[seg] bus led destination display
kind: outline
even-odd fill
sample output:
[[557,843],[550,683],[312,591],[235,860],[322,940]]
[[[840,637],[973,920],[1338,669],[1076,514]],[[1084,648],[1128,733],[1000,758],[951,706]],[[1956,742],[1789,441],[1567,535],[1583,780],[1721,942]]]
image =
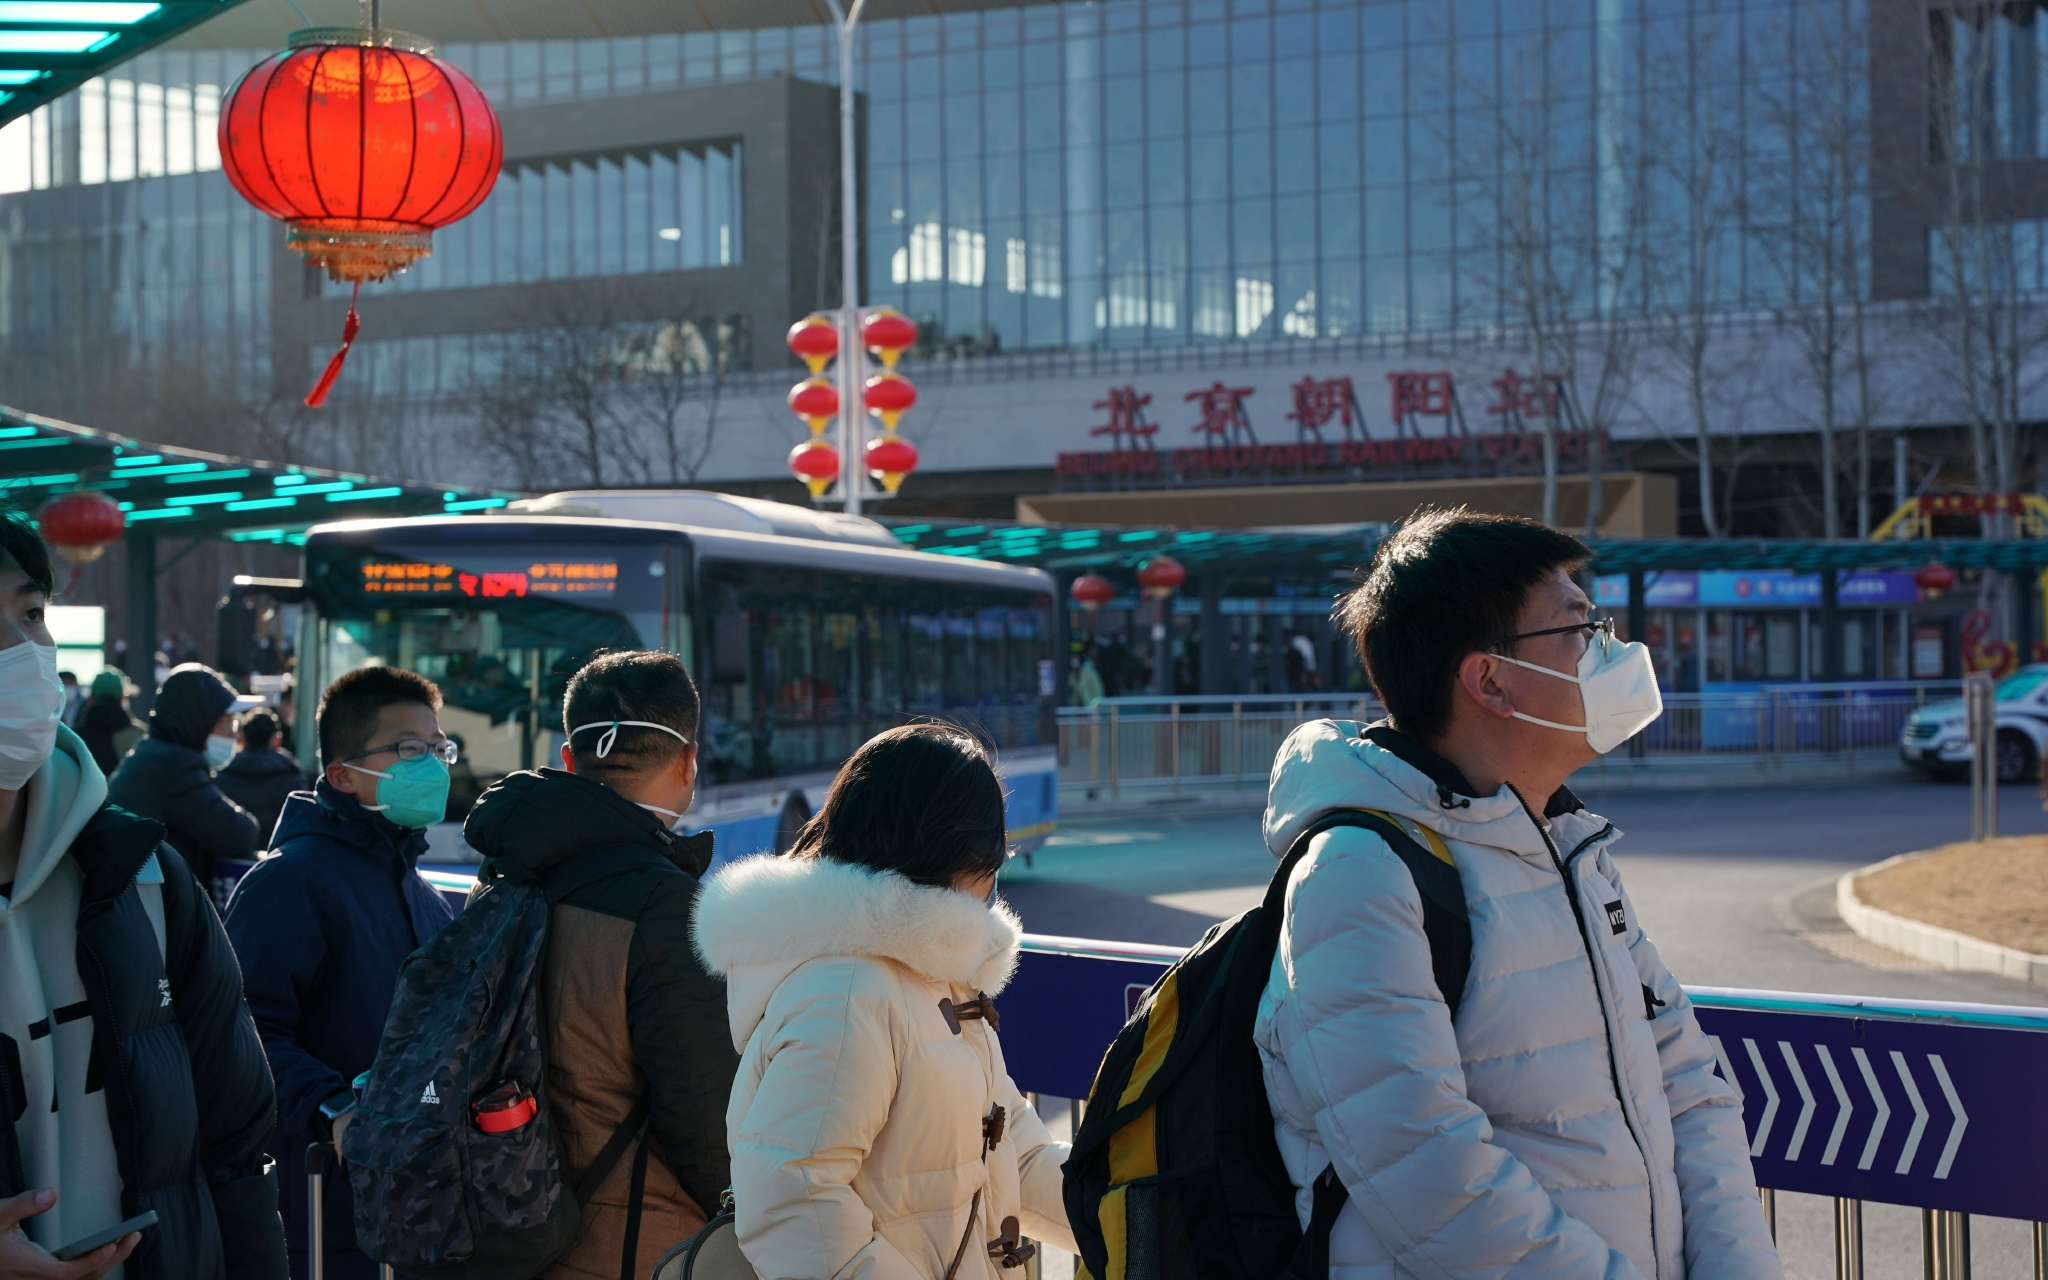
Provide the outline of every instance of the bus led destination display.
[[360,567],[360,590],[366,595],[446,596],[489,599],[540,596],[575,596],[608,599],[616,594],[620,567],[615,560],[531,562],[519,568],[460,567],[444,563],[365,561]]

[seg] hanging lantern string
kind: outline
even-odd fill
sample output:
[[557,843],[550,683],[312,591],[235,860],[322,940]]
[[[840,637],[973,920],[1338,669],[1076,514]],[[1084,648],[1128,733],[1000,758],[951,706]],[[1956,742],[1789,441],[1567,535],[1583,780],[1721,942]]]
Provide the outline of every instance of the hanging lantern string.
[[344,364],[352,344],[360,329],[360,320],[356,307],[356,300],[360,290],[360,280],[352,288],[350,306],[344,323],[341,346],[331,358],[321,376],[303,402],[309,407],[322,407]]

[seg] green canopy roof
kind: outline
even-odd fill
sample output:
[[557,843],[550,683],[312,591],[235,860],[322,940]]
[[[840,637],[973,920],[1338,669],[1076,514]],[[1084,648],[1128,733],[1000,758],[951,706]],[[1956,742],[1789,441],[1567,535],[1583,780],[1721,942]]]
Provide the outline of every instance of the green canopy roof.
[[[1241,572],[1302,581],[1365,564],[1388,527],[1368,525],[1327,529],[1225,530],[1056,526],[932,521],[892,522],[895,535],[904,545],[927,552],[1032,565],[1055,571],[1134,566],[1149,555],[1167,554],[1194,570],[1220,561]],[[1943,539],[1911,541],[1688,539],[1663,540],[1589,539],[1597,573],[1697,569],[1818,571],[1915,567],[1936,560],[1954,567],[1985,567],[2034,573],[2048,566],[2048,540]]]
[[520,494],[386,479],[289,464],[277,464],[151,444],[114,434],[64,423],[0,406],[0,499],[32,512],[51,496],[71,490],[102,491],[121,504],[130,533],[301,544],[307,526],[338,519],[457,513],[501,507]]
[[25,114],[144,51],[235,6],[241,0],[0,0],[0,126]]

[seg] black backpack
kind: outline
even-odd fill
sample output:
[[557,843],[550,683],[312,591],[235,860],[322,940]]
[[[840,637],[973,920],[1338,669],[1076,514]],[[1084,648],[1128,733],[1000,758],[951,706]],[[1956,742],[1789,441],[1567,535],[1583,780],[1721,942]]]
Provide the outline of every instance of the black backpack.
[[1298,838],[1280,862],[1261,905],[1214,927],[1149,989],[1098,1069],[1065,1172],[1064,1199],[1088,1278],[1131,1280],[1327,1280],[1329,1235],[1349,1192],[1329,1168],[1316,1180],[1309,1231],[1300,1230],[1293,1185],[1279,1150],[1252,1028],[1276,951],[1288,879],[1316,835],[1336,827],[1361,827],[1379,834],[1408,867],[1420,892],[1436,981],[1455,1016],[1470,966],[1471,932],[1459,876],[1437,834],[1416,826],[1431,847],[1426,851],[1398,820],[1378,811],[1337,811],[1319,820]]
[[[359,1083],[357,1108],[342,1140],[354,1202],[358,1246],[365,1255],[419,1280],[528,1280],[571,1248],[580,1226],[582,1206],[638,1138],[627,1230],[626,1258],[634,1257],[647,1154],[645,1131],[652,1100],[643,1096],[572,1187],[548,1108],[541,988],[549,908],[576,890],[619,873],[670,863],[651,848],[626,847],[593,851],[566,864],[544,881],[517,864],[486,861],[465,910],[404,962],[374,1065]],[[505,1132],[485,1132],[472,1106],[510,1087],[533,1099],[512,1108],[509,1120],[525,1119]]]

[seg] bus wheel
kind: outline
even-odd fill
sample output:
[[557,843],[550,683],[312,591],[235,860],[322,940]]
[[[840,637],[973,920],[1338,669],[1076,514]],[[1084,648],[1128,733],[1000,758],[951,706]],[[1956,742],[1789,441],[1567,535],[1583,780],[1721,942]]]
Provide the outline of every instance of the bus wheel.
[[778,820],[775,841],[775,852],[779,855],[787,852],[794,844],[799,833],[811,815],[810,811],[801,793],[790,796]]

